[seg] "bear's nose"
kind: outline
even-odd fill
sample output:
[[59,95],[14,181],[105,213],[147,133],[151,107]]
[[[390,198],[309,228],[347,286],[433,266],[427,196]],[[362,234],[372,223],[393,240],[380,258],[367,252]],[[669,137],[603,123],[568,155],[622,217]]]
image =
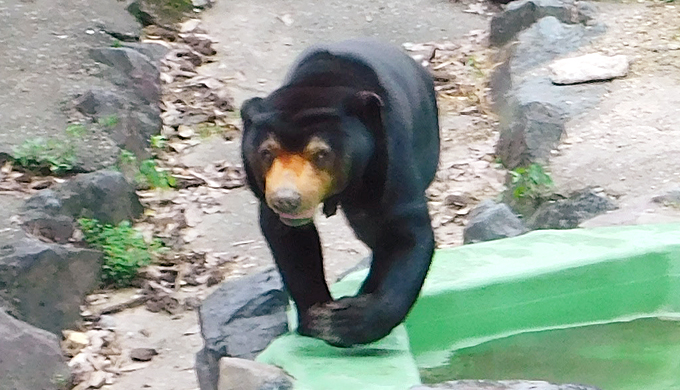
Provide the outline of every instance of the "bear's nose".
[[292,189],[287,188],[277,190],[271,200],[272,202],[272,206],[278,211],[282,213],[289,214],[294,214],[298,210],[301,205],[301,201],[302,201],[300,193]]

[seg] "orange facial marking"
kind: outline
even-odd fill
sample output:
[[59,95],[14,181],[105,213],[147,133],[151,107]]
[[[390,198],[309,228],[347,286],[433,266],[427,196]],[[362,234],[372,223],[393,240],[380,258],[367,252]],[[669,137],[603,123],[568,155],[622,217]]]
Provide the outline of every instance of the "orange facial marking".
[[332,177],[328,172],[317,169],[315,165],[309,160],[310,157],[305,154],[279,153],[272,163],[270,168],[266,175],[265,186],[265,192],[267,197],[271,196],[278,190],[282,188],[287,188],[292,189],[300,193],[302,200],[301,211],[306,211],[316,207],[319,204],[324,201],[331,191],[333,182]]

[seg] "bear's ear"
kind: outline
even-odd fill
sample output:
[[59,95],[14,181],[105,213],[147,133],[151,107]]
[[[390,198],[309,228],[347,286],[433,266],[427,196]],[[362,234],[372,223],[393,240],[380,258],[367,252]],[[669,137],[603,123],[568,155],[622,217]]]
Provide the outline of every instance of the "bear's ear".
[[263,108],[263,98],[256,97],[247,100],[243,103],[240,110],[240,114],[243,122],[244,132],[249,128],[252,123],[252,118],[257,114],[261,112]]
[[356,116],[376,134],[374,135],[382,135],[383,131],[383,117],[382,113],[384,105],[382,98],[374,92],[368,91],[361,91],[356,93],[347,99],[344,104],[346,112],[351,115]]

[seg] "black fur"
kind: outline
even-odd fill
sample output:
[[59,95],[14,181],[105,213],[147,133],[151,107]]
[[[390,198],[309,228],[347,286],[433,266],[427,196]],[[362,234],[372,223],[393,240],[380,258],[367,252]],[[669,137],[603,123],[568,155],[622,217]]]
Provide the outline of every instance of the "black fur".
[[[439,149],[438,113],[432,79],[424,69],[399,49],[370,40],[353,40],[310,48],[302,54],[290,72],[283,86],[264,99],[253,98],[242,105],[244,128],[242,152],[249,185],[261,201],[260,223],[285,284],[297,306],[301,334],[320,338],[336,346],[348,346],[373,342],[385,336],[405,318],[417,297],[429,268],[434,249],[434,237],[424,192],[433,179],[438,165]],[[258,158],[257,149],[267,133],[273,133],[289,151],[301,150],[312,135],[325,139],[338,157],[333,173],[339,184],[337,192],[324,201],[324,213],[332,214],[339,203],[356,234],[372,251],[371,269],[357,296],[332,300],[324,278],[321,247],[315,224],[296,227],[286,226],[264,201],[264,176],[266,168]]]

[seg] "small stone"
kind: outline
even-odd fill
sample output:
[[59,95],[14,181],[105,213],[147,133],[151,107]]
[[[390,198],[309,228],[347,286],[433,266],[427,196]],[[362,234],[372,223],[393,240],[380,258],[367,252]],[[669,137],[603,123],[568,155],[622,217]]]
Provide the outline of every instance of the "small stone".
[[190,126],[184,125],[180,125],[178,128],[178,134],[180,138],[187,139],[191,138],[195,133],[195,131]]
[[200,308],[202,302],[199,298],[195,297],[189,297],[184,300],[184,305],[187,310],[194,310],[198,308]]
[[71,331],[64,331],[65,338],[62,342],[62,349],[70,356],[74,356],[76,355],[89,344],[89,338],[86,333]]
[[158,354],[157,350],[150,348],[135,348],[130,353],[130,357],[132,360],[145,362],[152,360],[152,358]]
[[558,60],[549,65],[551,72],[551,80],[554,84],[563,85],[574,84],[595,81],[603,81],[626,76],[629,70],[630,62],[626,55],[607,56],[600,53],[593,53],[583,56]]
[[445,197],[444,203],[448,206],[463,207],[467,205],[470,201],[470,194],[463,192],[453,192]]
[[190,19],[180,24],[180,32],[182,33],[186,33],[191,32],[197,29],[201,22],[201,20],[199,19]]
[[110,315],[101,315],[99,319],[98,324],[102,329],[111,329],[111,330],[116,328],[116,321],[114,317]]
[[93,388],[97,389],[102,387],[106,382],[107,377],[107,373],[103,371],[94,371],[91,375],[87,382],[87,386],[84,388]]
[[293,17],[289,14],[285,14],[279,17],[278,17],[280,21],[284,23],[285,26],[291,26],[294,22],[294,21]]

